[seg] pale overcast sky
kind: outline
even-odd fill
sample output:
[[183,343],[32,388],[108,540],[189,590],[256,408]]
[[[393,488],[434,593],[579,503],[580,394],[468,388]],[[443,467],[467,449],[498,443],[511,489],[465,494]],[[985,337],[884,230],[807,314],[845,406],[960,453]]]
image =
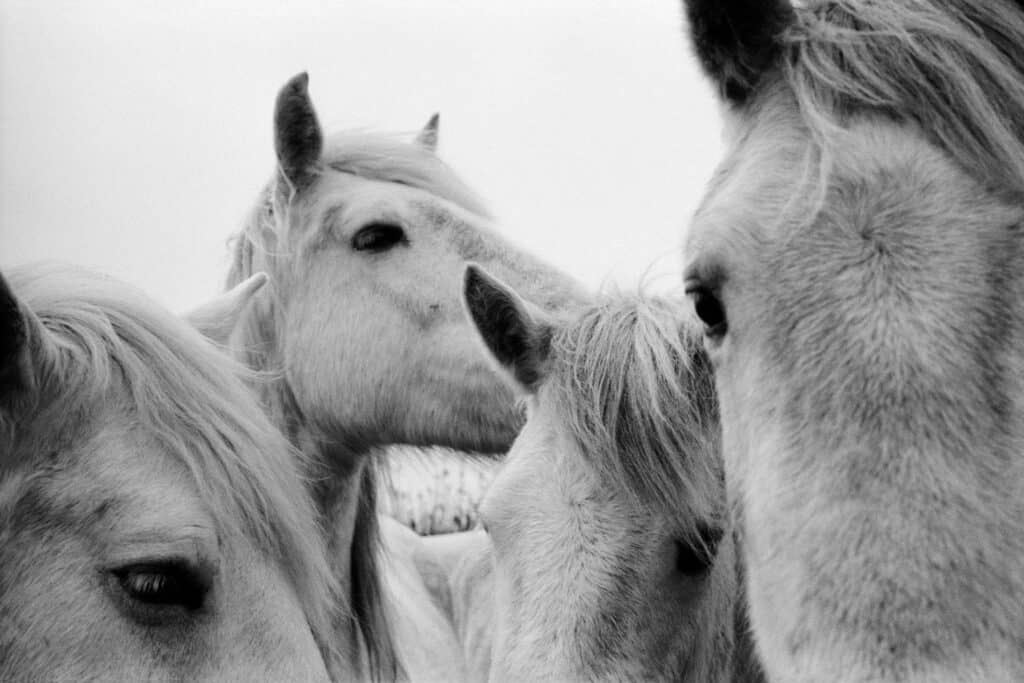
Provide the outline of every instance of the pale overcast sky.
[[161,0],[0,0],[0,268],[44,258],[89,265],[136,283],[174,309],[185,309],[219,291],[227,264],[226,244],[274,167],[270,120],[276,91],[293,73],[309,71],[312,96],[326,131],[359,126],[414,133],[435,110],[441,113],[440,154],[488,200],[503,232],[587,282],[634,282],[650,268],[659,289],[678,285],[682,234],[721,149],[716,105],[684,45],[679,0],[421,1],[378,0],[165,2]]

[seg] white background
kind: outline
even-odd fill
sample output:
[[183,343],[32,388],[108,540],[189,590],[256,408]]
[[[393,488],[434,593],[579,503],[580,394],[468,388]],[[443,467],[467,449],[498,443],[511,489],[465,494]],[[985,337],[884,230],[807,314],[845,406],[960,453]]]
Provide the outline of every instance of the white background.
[[718,113],[709,88],[699,74],[685,42],[679,0],[429,1],[368,0],[216,2],[0,0],[0,268],[43,258],[89,265],[129,280],[173,308],[182,310],[218,292],[227,266],[227,242],[273,169],[271,118],[276,91],[295,72],[309,71],[312,96],[326,131],[359,126],[414,133],[434,111],[441,111],[440,154],[487,199],[504,233],[591,284],[635,282],[645,274],[658,290],[679,286],[680,247],[686,226],[720,153]]

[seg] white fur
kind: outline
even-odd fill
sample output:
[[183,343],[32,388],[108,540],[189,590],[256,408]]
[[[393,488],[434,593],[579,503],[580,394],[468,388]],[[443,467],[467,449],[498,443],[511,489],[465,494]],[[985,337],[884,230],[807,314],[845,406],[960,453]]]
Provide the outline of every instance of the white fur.
[[[522,421],[509,390],[486,361],[463,314],[459,296],[463,270],[468,260],[483,261],[550,308],[570,308],[585,297],[579,284],[496,234],[480,200],[429,147],[392,136],[356,131],[332,135],[297,193],[277,174],[259,200],[237,241],[229,287],[262,270],[270,274],[272,285],[245,314],[231,343],[250,365],[275,377],[260,389],[275,420],[317,465],[316,495],[338,578],[354,604],[363,603],[363,617],[338,624],[338,638],[362,656],[375,651],[386,664],[395,661],[414,679],[423,661],[459,660],[460,651],[438,652],[446,637],[419,640],[380,605],[422,604],[420,590],[402,565],[404,550],[392,547],[378,568],[377,521],[363,486],[372,486],[374,449],[392,444],[439,446],[491,453],[505,451]],[[356,250],[352,240],[360,230],[377,222],[402,229],[403,242],[380,252]]]
[[[315,533],[314,508],[301,480],[298,458],[265,417],[242,378],[244,372],[208,346],[193,330],[127,286],[104,277],[68,269],[24,268],[10,274],[31,342],[24,370],[34,379],[21,385],[6,384],[0,399],[0,577],[0,679],[16,681],[57,680],[327,680],[341,664],[329,633],[335,595],[324,549]],[[126,575],[167,576],[158,566],[169,561],[210,578],[210,587],[200,607],[154,605],[138,598],[121,579]]]
[[[467,278],[467,305],[483,337],[512,352],[516,371],[506,367],[508,378],[541,376],[537,383],[521,387],[529,419],[480,506],[493,546],[490,600],[474,609],[494,611],[491,681],[681,680],[686,681],[725,681],[733,674],[734,616],[737,576],[731,536],[726,531],[706,568],[693,574],[679,571],[679,554],[702,522],[720,523],[715,511],[723,506],[709,368],[689,355],[696,350],[670,303],[636,297],[604,298],[564,323],[524,324],[525,307],[501,308],[494,302],[520,301],[496,280],[479,289]],[[632,431],[632,422],[654,416],[667,422],[645,435]],[[651,465],[636,481],[618,466],[630,458]],[[548,344],[543,325],[555,325]],[[678,406],[679,397],[694,403],[694,408]]]
[[818,178],[802,163],[811,158],[811,137],[788,92],[773,89],[764,93],[691,228],[688,249],[689,272],[701,278],[717,269],[729,327],[724,339],[708,339],[721,401],[727,480],[742,521],[752,621],[760,657],[772,681],[968,681],[1024,679],[1024,502],[1024,410],[1023,302],[1021,242],[1022,207],[981,185],[915,129],[869,116],[855,117],[831,143],[826,177]]

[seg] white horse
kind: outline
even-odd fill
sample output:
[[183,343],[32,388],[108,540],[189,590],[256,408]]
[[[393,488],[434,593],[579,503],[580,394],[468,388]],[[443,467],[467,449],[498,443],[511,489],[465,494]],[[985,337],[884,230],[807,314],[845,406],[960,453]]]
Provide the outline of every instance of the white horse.
[[715,369],[722,412],[727,485],[740,518],[753,626],[760,656],[771,680],[790,682],[1024,682],[1024,233],[1024,9],[1011,0],[804,1],[687,0],[695,51],[726,102],[730,148],[689,231],[687,282]]
[[438,609],[457,642],[454,652],[444,653],[460,662],[465,681],[486,681],[490,675],[494,628],[498,617],[494,606],[493,548],[486,531],[480,528],[463,532],[421,536],[393,519],[385,518],[382,522],[382,533],[392,554],[398,556],[397,568],[407,577],[403,585],[413,584],[414,590],[406,589],[405,602],[423,603],[418,595],[427,594],[430,603]]
[[[578,284],[495,235],[480,201],[435,154],[436,120],[413,142],[362,132],[340,133],[325,142],[307,90],[308,78],[302,73],[283,87],[275,109],[275,143],[279,166],[236,241],[229,286],[263,270],[271,276],[271,284],[246,311],[232,342],[254,369],[276,373],[276,379],[260,387],[277,425],[316,463],[316,497],[339,579],[354,608],[354,619],[337,624],[337,637],[366,674],[391,679],[401,672],[428,680],[463,676],[456,638],[425,587],[394,557],[380,568],[375,472],[370,454],[378,447],[398,443],[487,452],[505,451],[522,423],[511,394],[481,352],[461,306],[461,274],[468,260],[481,261],[550,311],[572,308],[585,298]],[[407,616],[389,620],[382,589],[399,593]],[[389,525],[388,537],[401,546],[404,536]],[[424,615],[425,623],[417,624],[413,614]]]
[[109,279],[72,269],[32,267],[11,270],[10,286],[0,277],[0,681],[89,680],[327,681],[329,674],[342,677],[345,664],[333,643],[333,620],[340,598],[316,524],[315,507],[304,485],[299,459],[266,417],[244,381],[242,369],[211,348],[195,331],[132,289]]
[[[492,595],[476,595],[491,602],[491,681],[670,680],[700,682],[727,681],[733,677],[737,575],[733,541],[727,519],[719,443],[718,413],[710,366],[695,334],[680,319],[677,302],[633,296],[607,297],[565,320],[552,317],[472,265],[465,277],[465,305],[489,353],[526,403],[528,420],[481,505],[481,514],[494,544],[490,577],[481,560],[470,558],[459,571],[468,576],[477,571],[476,586],[491,585]],[[464,639],[479,636],[483,608],[475,606],[459,629]]]

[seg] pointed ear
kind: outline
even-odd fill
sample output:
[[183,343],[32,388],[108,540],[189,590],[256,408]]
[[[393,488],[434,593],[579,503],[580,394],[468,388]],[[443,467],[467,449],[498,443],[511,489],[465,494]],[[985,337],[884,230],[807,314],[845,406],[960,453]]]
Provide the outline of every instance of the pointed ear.
[[0,274],[0,414],[37,390],[37,380],[42,366],[51,350],[48,334],[34,314],[20,304],[4,278]]
[[743,104],[755,90],[763,75],[777,66],[782,54],[781,34],[795,21],[795,13],[790,0],[684,0],[692,43],[699,61],[707,75],[714,81],[722,97],[734,104]]
[[430,151],[436,151],[438,143],[439,129],[439,113],[434,113],[416,137],[415,143],[425,148]]
[[489,353],[520,389],[530,392],[535,391],[547,373],[547,363],[554,326],[543,312],[523,300],[511,289],[474,264],[470,264],[465,271],[463,297],[467,312]]
[[300,190],[306,186],[315,174],[315,166],[321,155],[323,143],[322,132],[308,92],[308,75],[304,72],[290,79],[279,92],[276,102],[274,118],[274,129],[275,149],[281,173],[295,191]]
[[183,316],[193,327],[210,340],[221,345],[227,345],[232,334],[237,327],[242,315],[257,292],[270,280],[265,273],[257,273],[216,298],[194,309]]

